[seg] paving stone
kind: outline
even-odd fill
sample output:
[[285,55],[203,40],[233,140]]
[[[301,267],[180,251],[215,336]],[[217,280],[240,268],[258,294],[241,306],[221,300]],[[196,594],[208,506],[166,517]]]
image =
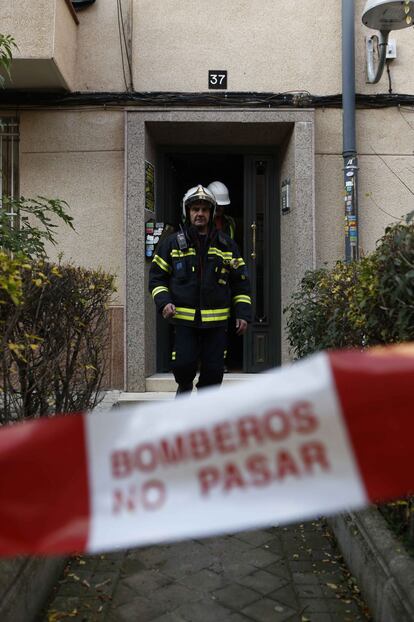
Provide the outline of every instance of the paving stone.
[[280,537],[272,537],[272,539],[265,543],[262,547],[266,549],[280,557],[283,557],[284,553],[283,545]]
[[165,574],[173,578],[178,579],[188,574],[191,574],[205,568],[207,568],[216,561],[217,557],[211,553],[209,551],[207,547],[197,547],[193,550],[188,546],[180,550],[179,547],[167,558],[159,565],[160,570]]
[[94,556],[97,559],[100,567],[102,562],[113,563],[118,564],[116,563],[122,562],[125,558],[128,552],[126,549],[122,549],[113,552],[105,553]]
[[148,595],[151,597],[162,607],[164,611],[168,611],[176,609],[184,602],[190,603],[194,601],[200,600],[201,596],[196,590],[191,590],[178,583],[173,583],[157,590],[153,595]]
[[123,551],[108,555],[77,557],[72,560],[62,580],[56,587],[56,593],[42,621],[46,622],[50,611],[68,611],[68,621],[83,622],[226,622],[301,622],[302,613],[312,622],[353,622],[368,619],[359,607],[346,580],[347,576],[339,562],[340,556],[331,539],[326,537],[325,528],[321,522],[313,524],[293,525],[286,528],[272,528],[255,532],[243,532],[228,536]]
[[88,583],[91,585],[95,585],[105,583],[105,584],[110,583],[114,583],[118,578],[120,574],[120,568],[118,568],[116,572],[96,572],[92,573],[88,579]]
[[154,592],[160,588],[170,584],[171,583],[171,579],[163,574],[154,570],[149,570],[147,569],[136,574],[128,575],[120,579],[119,586],[126,586],[137,594],[140,595],[147,595]]
[[340,564],[335,560],[325,559],[321,559],[323,560],[313,560],[312,564],[314,568],[318,570],[319,572],[324,573],[337,572],[337,569],[340,568]]
[[249,604],[260,599],[261,595],[255,591],[244,586],[233,584],[214,592],[214,595],[220,603],[229,608],[236,611],[240,611],[244,607]]
[[275,562],[275,558],[274,554],[270,551],[262,548],[256,548],[252,550],[244,552],[240,560],[245,561],[254,566],[259,567],[265,567]]
[[135,551],[131,551],[128,555],[128,559],[136,559],[142,563],[146,567],[152,568],[160,566],[172,557],[174,553],[174,545],[168,545],[164,546],[155,546],[143,549],[136,549]]
[[146,567],[141,560],[128,557],[126,557],[122,563],[122,574],[132,574],[143,571]]
[[223,574],[219,574],[209,569],[204,569],[200,571],[184,577],[180,579],[180,583],[186,586],[197,590],[210,591],[218,589],[228,584],[229,580]]
[[320,581],[318,576],[316,574],[306,573],[301,573],[297,572],[292,574],[293,581],[295,584],[308,584],[319,585]]
[[289,583],[284,586],[268,594],[268,597],[293,609],[297,609],[299,605],[299,599],[294,585]]
[[209,552],[220,556],[224,553],[229,554],[234,553],[232,554],[241,555],[245,551],[250,550],[258,545],[251,545],[253,544],[238,539],[234,537],[226,537],[224,538],[210,538],[205,541],[205,547],[208,548]]
[[68,579],[61,582],[58,589],[59,595],[61,597],[78,597],[82,596],[82,589],[79,584],[80,583],[72,579]]
[[289,566],[293,574],[295,572],[306,573],[311,573],[315,572],[315,568],[312,563],[311,561],[288,560]]
[[266,572],[269,572],[277,576],[288,579],[290,582],[292,579],[292,574],[288,565],[284,560],[278,560],[273,563],[266,566],[265,567]]
[[234,535],[240,540],[241,540],[257,547],[266,543],[273,539],[273,533],[266,530],[259,530],[257,531],[250,531],[240,532]]
[[154,599],[150,600],[140,597],[135,597],[128,601],[112,608],[107,614],[105,622],[134,622],[139,620],[139,622],[150,622],[164,613],[165,613],[160,605],[158,605]]
[[264,570],[257,570],[251,574],[241,578],[237,581],[241,584],[248,587],[263,595],[265,595],[279,588],[288,584],[288,580],[267,572]]
[[153,622],[187,622],[187,619],[185,618],[180,614],[175,611],[173,612],[169,612],[158,617],[154,618]]
[[214,600],[206,598],[195,603],[182,605],[179,609],[174,612],[177,615],[181,615],[186,622],[218,622],[222,620],[228,620],[232,612]]
[[335,554],[329,553],[327,556],[327,552],[323,550],[316,548],[311,547],[311,556],[313,560],[317,561],[321,561],[324,559],[335,559],[336,557],[340,558],[342,556],[336,556]]
[[248,606],[243,609],[242,612],[253,619],[258,622],[283,622],[293,618],[295,616],[297,616],[297,612],[292,609],[285,606],[279,605],[274,601],[267,598],[264,598]]
[[296,592],[299,597],[307,598],[312,597],[319,597],[323,596],[323,592],[320,583],[311,584],[307,583],[305,584],[296,584],[295,587]]
[[241,562],[237,560],[231,559],[221,560],[216,562],[210,566],[210,569],[220,574],[225,578],[233,581],[235,576],[239,577],[243,577],[252,574],[257,568],[249,563],[245,562]]
[[339,600],[320,597],[318,598],[300,598],[300,604],[307,613],[328,613],[345,616],[347,614],[351,614],[358,615],[359,611],[355,603],[346,604]]
[[[122,583],[119,583],[113,595],[111,609],[115,609],[117,607],[129,602],[134,599],[141,597],[146,598],[146,595],[137,593],[134,589],[129,586]],[[155,592],[151,594],[155,599]]]
[[343,585],[346,589],[346,579],[342,572],[342,568],[338,567],[337,571],[333,571],[331,568],[329,572],[315,571],[315,576],[318,576],[319,582],[323,585],[327,585],[327,583],[334,583]]
[[104,608],[99,600],[82,598],[66,597],[59,597],[54,600],[53,606],[50,611],[59,614],[61,620],[74,620],[77,622],[95,622],[95,620],[103,620]]

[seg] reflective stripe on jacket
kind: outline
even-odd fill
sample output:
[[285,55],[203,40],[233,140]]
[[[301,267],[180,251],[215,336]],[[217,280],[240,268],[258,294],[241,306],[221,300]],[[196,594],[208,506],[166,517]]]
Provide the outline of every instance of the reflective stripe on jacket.
[[160,245],[152,262],[150,271],[149,288],[156,304],[157,310],[161,312],[166,304],[173,303],[176,308],[176,315],[172,318],[173,322],[206,327],[226,325],[231,311],[231,306],[235,307],[235,317],[251,322],[251,308],[250,285],[245,264],[234,241],[222,232],[213,232],[202,249],[198,247],[196,234],[186,230],[188,248],[179,249],[177,234],[172,234]]

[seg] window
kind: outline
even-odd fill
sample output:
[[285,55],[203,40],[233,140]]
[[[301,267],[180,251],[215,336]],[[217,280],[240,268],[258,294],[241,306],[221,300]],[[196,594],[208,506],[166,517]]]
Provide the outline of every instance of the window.
[[[13,199],[18,198],[19,194],[19,128],[18,119],[10,117],[0,117],[0,169],[1,173],[0,180],[0,207],[1,207],[4,195]],[[15,226],[15,213],[11,207],[9,214],[11,226]]]

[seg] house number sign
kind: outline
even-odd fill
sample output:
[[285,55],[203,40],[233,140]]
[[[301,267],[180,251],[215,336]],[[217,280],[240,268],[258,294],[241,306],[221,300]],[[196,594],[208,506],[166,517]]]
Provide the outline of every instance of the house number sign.
[[227,89],[227,70],[209,70],[208,75],[208,89]]

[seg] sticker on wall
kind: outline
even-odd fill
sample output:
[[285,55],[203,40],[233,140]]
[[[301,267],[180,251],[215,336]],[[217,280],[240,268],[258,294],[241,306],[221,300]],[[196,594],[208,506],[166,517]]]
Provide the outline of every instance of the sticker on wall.
[[155,222],[155,220],[151,218],[146,222],[145,227],[145,254],[148,259],[152,258],[159,243],[174,231],[173,227],[167,223],[166,225],[162,222]]
[[155,223],[154,219],[149,219],[145,225],[145,254],[147,258],[152,258],[154,251],[154,229]]

